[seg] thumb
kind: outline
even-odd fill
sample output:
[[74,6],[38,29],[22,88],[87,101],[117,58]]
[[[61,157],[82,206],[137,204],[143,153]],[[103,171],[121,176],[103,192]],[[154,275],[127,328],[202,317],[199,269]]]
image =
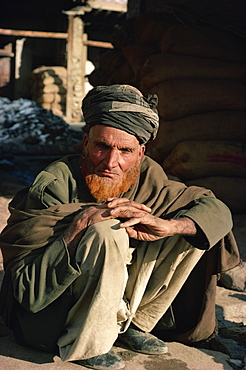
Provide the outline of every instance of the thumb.
[[137,233],[135,229],[131,227],[125,227],[126,232],[127,232],[129,237],[131,238],[135,238],[137,237]]

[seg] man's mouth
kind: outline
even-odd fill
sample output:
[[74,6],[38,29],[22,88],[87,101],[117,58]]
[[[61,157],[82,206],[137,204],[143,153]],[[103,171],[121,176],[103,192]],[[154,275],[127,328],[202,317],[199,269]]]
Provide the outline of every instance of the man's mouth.
[[112,178],[112,179],[119,176],[118,173],[106,170],[98,170],[96,173],[97,175],[101,177],[105,177]]

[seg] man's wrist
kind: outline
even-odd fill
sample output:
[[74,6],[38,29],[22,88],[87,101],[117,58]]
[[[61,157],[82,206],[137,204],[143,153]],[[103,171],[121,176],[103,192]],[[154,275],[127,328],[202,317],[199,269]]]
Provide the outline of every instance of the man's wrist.
[[195,236],[197,232],[197,230],[195,222],[189,218],[185,217],[184,217],[177,220],[173,219],[169,221],[172,222],[173,230],[173,232],[174,230],[173,235],[179,234],[177,235]]

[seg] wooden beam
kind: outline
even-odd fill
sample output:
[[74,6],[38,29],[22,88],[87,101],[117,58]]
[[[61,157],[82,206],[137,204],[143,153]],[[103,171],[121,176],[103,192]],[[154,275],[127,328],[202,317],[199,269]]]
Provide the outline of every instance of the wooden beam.
[[114,11],[121,12],[126,12],[127,10],[127,2],[124,4],[111,2],[107,1],[93,0],[88,0],[87,5],[94,9]]
[[66,11],[62,11],[63,14],[76,16],[80,15],[84,15],[86,11],[87,12],[90,12],[92,9],[86,5],[87,6],[77,6],[71,9]]
[[90,40],[86,40],[86,42],[84,39],[83,43],[84,45],[97,47],[106,48],[113,48],[113,46],[110,42],[94,41]]
[[14,55],[14,53],[12,52],[7,51],[4,49],[0,49],[0,57],[13,57]]
[[65,11],[63,11],[64,14],[71,15],[82,15],[86,12],[90,12],[93,9],[103,10],[110,11],[123,12],[123,13],[127,12],[127,2],[124,4],[100,0],[88,0],[86,4],[86,6],[77,6],[69,10]]
[[[0,34],[4,35],[15,36],[29,37],[46,38],[68,39],[68,33],[45,32],[39,31],[32,31],[18,30],[4,29],[0,28]],[[87,46],[91,46],[105,48],[113,48],[113,46],[111,43],[107,42],[99,41],[87,40],[82,43]]]
[[15,36],[29,37],[46,38],[52,38],[63,39],[67,39],[68,35],[67,33],[52,32],[36,31],[16,30],[8,29],[4,29],[0,28],[0,34],[4,35]]

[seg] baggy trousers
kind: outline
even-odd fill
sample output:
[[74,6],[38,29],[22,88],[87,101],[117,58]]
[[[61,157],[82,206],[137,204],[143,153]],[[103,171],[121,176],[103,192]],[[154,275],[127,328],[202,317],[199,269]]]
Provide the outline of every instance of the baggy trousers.
[[192,247],[182,236],[169,237],[153,242],[138,242],[136,247],[131,248],[126,230],[118,228],[119,220],[107,220],[89,226],[77,249],[75,259],[81,270],[81,274],[72,285],[72,292],[74,303],[68,314],[64,330],[58,341],[61,359],[65,361],[81,360],[105,353],[109,351],[120,333],[126,330],[131,321],[144,331],[151,331],[170,306],[192,270],[205,251]]

